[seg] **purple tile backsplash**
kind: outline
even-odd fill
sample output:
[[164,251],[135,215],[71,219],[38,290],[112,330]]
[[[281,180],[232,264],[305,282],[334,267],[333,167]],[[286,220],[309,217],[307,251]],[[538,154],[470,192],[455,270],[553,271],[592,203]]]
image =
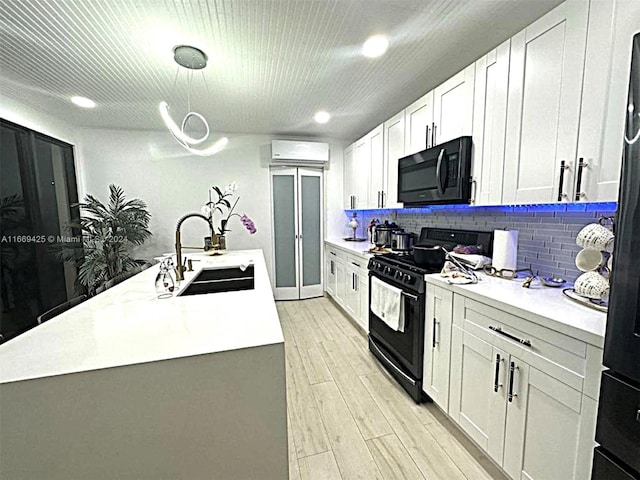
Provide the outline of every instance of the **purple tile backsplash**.
[[[450,206],[427,207],[418,209],[384,210],[373,210],[357,211],[363,233],[372,218],[394,221],[405,230],[419,234],[421,227],[449,228],[454,229],[491,231],[505,228],[518,230],[518,268],[531,267],[534,272],[544,276],[559,276],[573,282],[580,273],[574,263],[576,254],[580,249],[575,242],[576,236],[583,226],[596,221],[602,216],[613,216],[617,207],[616,203],[576,204],[486,207]],[[350,219],[352,211],[347,211],[346,216]]]

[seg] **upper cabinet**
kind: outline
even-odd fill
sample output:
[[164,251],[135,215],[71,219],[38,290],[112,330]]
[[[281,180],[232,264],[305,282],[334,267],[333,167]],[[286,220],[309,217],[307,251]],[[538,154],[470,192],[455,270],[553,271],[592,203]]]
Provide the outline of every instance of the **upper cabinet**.
[[384,135],[383,125],[380,125],[367,135],[369,146],[370,144],[370,155],[369,160],[370,170],[368,206],[367,208],[382,208],[384,205],[384,200],[386,187],[385,182],[384,145],[383,139]]
[[507,121],[506,162],[504,172],[503,203],[546,203],[570,200],[571,186],[573,182],[580,111],[589,3],[582,0],[568,0],[512,38]]
[[343,169],[343,177],[344,183],[343,187],[344,197],[344,209],[355,209],[355,182],[356,178],[354,169],[355,165],[354,160],[354,145],[352,144],[345,149],[343,156],[344,160]]
[[383,208],[402,208],[402,204],[398,202],[398,194],[397,190],[398,184],[398,160],[405,156],[405,113],[403,110],[383,124],[384,131],[384,170],[385,178],[383,183],[386,187],[383,196]]
[[462,136],[472,135],[475,68],[472,64],[436,88],[433,93],[434,97],[434,111],[431,137],[435,140],[429,146],[434,146]]
[[631,0],[614,0],[607,2],[592,2],[590,8],[581,111],[580,128],[577,153],[578,161],[573,201],[617,201],[623,144],[622,137],[624,129],[630,70],[631,46],[631,37],[640,30],[640,2]]
[[409,155],[423,150],[432,146],[433,139],[431,135],[433,123],[433,91],[431,91],[406,108],[404,111],[405,123],[405,155]]
[[502,203],[502,199],[504,164],[504,152],[506,136],[506,122],[509,75],[510,39],[475,62],[475,87],[473,117],[473,134],[474,150],[472,175],[473,179],[471,205],[498,205]]

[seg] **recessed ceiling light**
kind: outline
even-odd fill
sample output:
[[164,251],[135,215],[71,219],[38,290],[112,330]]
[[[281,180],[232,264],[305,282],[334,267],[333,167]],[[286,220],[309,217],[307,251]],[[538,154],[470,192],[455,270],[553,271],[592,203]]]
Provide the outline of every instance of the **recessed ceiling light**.
[[326,123],[330,120],[331,116],[328,112],[324,111],[320,111],[315,114],[314,118],[317,123],[322,124]]
[[71,97],[71,101],[76,105],[85,108],[93,108],[97,105],[94,101],[82,96],[73,96],[75,97]]
[[378,57],[384,54],[388,48],[389,42],[386,36],[382,35],[373,35],[366,40],[363,46],[362,51],[363,55],[372,58]]

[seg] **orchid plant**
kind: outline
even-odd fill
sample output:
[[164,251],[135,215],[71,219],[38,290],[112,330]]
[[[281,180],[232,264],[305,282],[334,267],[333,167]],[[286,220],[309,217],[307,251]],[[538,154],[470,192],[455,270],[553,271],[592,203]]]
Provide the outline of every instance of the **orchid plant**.
[[[233,212],[239,200],[239,196],[232,204],[230,201],[238,187],[238,185],[235,181],[225,186],[224,191],[216,186],[212,186],[209,195],[209,200],[202,208],[202,214],[209,218],[213,225],[214,212],[219,212],[223,217],[220,221],[217,234],[222,235],[231,230],[226,227],[230,219],[235,216],[239,217],[241,222],[251,234],[255,234],[257,230],[253,221],[245,214],[241,215]],[[217,200],[212,200],[212,192],[216,194]],[[225,215],[225,209],[227,209],[227,214]]]

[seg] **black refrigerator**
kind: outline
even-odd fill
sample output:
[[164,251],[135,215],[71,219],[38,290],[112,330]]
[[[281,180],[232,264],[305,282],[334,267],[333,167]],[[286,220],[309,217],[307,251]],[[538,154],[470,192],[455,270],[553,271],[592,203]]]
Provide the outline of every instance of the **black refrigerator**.
[[609,307],[608,311],[603,363],[607,370],[602,375],[596,433],[596,442],[601,445],[595,449],[594,456],[592,480],[640,479],[640,33],[633,38],[632,58],[620,186]]

